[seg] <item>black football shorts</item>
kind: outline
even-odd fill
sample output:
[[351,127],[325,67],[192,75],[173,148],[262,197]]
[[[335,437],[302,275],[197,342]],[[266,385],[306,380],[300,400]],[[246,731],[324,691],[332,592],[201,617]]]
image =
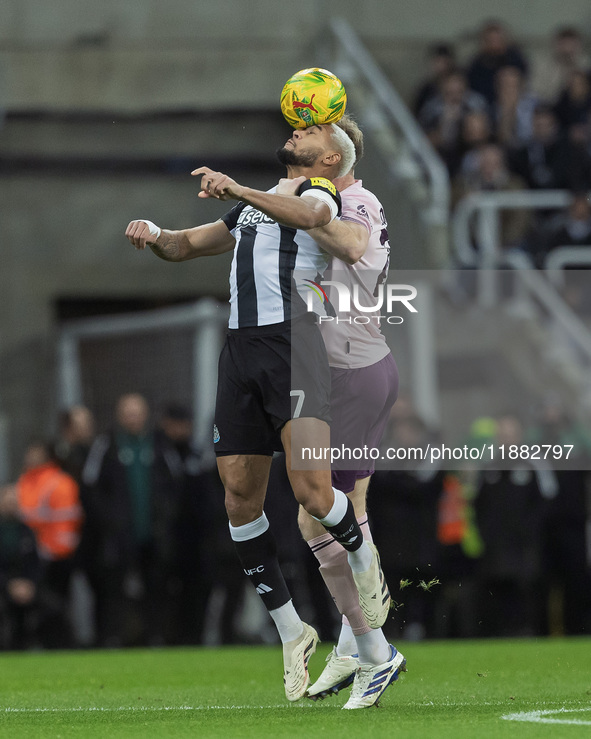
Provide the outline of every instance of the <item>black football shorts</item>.
[[324,342],[312,317],[306,316],[293,321],[257,327],[229,330],[219,361],[214,431],[214,447],[216,455],[255,454],[272,456],[274,452],[282,450],[280,432],[287,421],[296,417],[311,417],[330,422],[330,373]]

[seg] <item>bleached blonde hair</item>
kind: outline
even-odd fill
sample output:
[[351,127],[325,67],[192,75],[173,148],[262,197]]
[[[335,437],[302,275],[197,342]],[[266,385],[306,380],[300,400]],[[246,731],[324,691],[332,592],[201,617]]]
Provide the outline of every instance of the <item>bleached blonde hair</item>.
[[356,158],[356,154],[355,147],[351,139],[344,130],[337,125],[333,124],[331,135],[338,151],[341,155],[340,167],[336,176],[341,177],[349,173],[355,164]]

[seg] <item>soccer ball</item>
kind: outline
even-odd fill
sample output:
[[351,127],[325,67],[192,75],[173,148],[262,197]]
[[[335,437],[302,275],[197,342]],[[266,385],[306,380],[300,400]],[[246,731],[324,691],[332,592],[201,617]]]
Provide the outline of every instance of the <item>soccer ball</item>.
[[333,123],[339,120],[344,114],[347,100],[346,93],[343,83],[330,71],[320,68],[308,68],[298,72],[287,81],[282,91],[280,102],[282,114],[290,125],[294,128],[304,128],[314,125]]

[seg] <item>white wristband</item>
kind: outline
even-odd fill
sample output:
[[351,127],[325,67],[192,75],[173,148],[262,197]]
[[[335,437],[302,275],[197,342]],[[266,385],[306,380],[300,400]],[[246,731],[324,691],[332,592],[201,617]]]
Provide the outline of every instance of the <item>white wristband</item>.
[[317,189],[308,189],[302,193],[301,197],[311,197],[326,203],[329,207],[331,215],[331,221],[335,219],[338,213],[338,206],[333,197],[327,192]]
[[148,226],[150,234],[151,235],[156,237],[156,240],[160,236],[161,232],[161,228],[149,220],[145,219],[138,219],[145,223]]

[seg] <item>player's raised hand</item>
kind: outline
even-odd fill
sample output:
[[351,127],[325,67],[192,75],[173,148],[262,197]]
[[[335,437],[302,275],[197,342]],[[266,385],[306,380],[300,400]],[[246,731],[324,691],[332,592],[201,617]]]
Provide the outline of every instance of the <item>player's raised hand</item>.
[[300,176],[292,179],[284,178],[280,179],[276,190],[276,194],[287,195],[296,195],[297,191],[300,186],[307,178],[304,176]]
[[161,229],[149,220],[144,219],[142,220],[135,220],[130,223],[125,231],[125,235],[133,246],[139,250],[143,250],[148,243],[155,243],[161,233]]
[[201,167],[191,172],[193,176],[202,176],[201,185],[201,190],[197,196],[201,198],[207,198],[212,197],[223,201],[230,200],[239,200],[244,190],[244,188],[231,178],[220,172],[216,172],[207,167]]

